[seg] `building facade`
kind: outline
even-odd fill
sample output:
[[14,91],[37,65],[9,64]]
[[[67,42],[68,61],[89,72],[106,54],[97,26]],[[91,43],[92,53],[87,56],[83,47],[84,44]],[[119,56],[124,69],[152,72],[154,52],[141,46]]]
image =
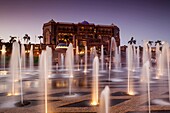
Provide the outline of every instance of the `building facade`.
[[59,22],[55,22],[54,19],[43,25],[43,43],[46,44],[52,44],[56,45],[60,43],[64,43],[69,44],[70,42],[72,43],[74,47],[79,46],[80,48],[86,46],[87,46],[89,50],[90,48],[95,46],[97,48],[95,49],[99,49],[103,44],[106,51],[109,51],[111,39],[111,37],[114,37],[118,46],[120,46],[120,29],[116,26],[114,24],[108,25],[96,25],[92,23],[85,21],[78,23],[71,23]]

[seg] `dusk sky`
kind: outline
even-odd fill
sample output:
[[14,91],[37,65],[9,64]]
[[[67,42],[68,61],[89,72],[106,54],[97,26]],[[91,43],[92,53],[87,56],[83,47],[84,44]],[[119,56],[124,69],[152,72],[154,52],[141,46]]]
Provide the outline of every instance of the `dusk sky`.
[[[22,38],[26,34],[31,35],[31,41],[35,43],[35,36],[42,35],[42,30],[43,24],[53,19],[57,22],[66,22],[77,23],[81,22],[85,20],[91,23],[105,25],[111,25],[112,23],[116,25],[120,28],[121,45],[127,44],[128,40],[133,36],[137,40],[137,44],[142,44],[142,40],[158,40],[158,39],[170,42],[170,0],[102,0],[45,0],[0,0],[0,37],[4,39],[4,41],[9,41],[9,36],[16,36]],[[38,43],[39,41],[37,38],[36,40]]]

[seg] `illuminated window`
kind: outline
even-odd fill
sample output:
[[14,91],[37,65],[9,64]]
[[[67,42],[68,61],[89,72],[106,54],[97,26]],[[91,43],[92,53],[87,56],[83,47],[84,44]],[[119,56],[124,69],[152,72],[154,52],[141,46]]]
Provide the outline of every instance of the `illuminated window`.
[[96,29],[94,29],[94,33],[96,33]]
[[38,47],[35,47],[35,49],[38,49]]

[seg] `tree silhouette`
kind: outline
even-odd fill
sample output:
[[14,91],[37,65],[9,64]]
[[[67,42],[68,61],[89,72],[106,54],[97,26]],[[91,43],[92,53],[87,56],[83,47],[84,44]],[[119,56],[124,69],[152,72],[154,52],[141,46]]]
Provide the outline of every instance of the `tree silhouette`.
[[23,38],[25,43],[26,40],[27,44],[30,39],[30,36],[27,34],[26,33],[24,37]]
[[16,38],[18,38],[14,36],[10,36],[9,44],[10,43],[16,42]]
[[0,37],[0,44],[1,44],[3,39]]
[[136,39],[135,41],[133,37],[131,37],[131,39],[127,42],[130,44],[136,44]]
[[41,43],[41,38],[42,40],[43,36],[38,36],[38,37],[40,41],[40,45]]
[[157,44],[162,45],[162,41],[161,40],[157,40],[156,42],[155,40],[155,47]]
[[152,41],[148,41],[148,44],[151,45],[153,45],[151,44],[155,42]]

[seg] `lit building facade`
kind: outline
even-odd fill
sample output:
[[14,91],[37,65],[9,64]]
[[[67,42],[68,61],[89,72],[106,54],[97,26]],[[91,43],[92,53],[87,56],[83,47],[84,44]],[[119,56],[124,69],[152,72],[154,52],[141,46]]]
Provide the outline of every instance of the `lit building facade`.
[[72,43],[74,47],[79,46],[80,48],[86,46],[87,46],[89,50],[90,48],[95,46],[97,48],[95,49],[100,49],[101,45],[104,45],[105,50],[108,51],[110,47],[111,36],[112,37],[114,37],[118,46],[120,46],[120,29],[116,26],[114,24],[108,25],[96,25],[92,23],[88,23],[87,21],[84,21],[80,23],[71,23],[59,22],[55,22],[54,19],[43,25],[43,43],[46,44],[52,44],[56,45],[60,43],[64,43],[69,44],[70,42]]

